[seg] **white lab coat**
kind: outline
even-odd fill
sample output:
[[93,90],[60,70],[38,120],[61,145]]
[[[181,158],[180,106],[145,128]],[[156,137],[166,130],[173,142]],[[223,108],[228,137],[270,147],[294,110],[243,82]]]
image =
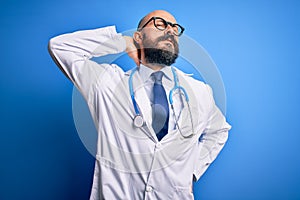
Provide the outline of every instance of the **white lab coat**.
[[[227,139],[230,126],[226,122],[224,117],[215,104],[210,87],[177,70],[180,83],[187,91],[189,95],[195,134],[189,138],[184,138],[175,125],[175,121],[170,108],[169,132],[159,143],[151,126],[152,119],[150,102],[138,72],[133,75],[133,84],[137,103],[146,123],[142,128],[136,128],[132,125],[135,113],[130,96],[128,86],[128,79],[131,72],[124,72],[118,65],[103,63],[99,64],[90,59],[94,57],[123,52],[126,47],[125,41],[121,35],[117,33],[114,26],[92,30],[80,31],[74,33],[61,35],[51,39],[49,43],[49,50],[56,63],[81,92],[87,102],[98,133],[97,151],[93,184],[90,199],[95,200],[103,199],[112,200],[126,199],[131,200],[149,199],[176,200],[194,199],[191,189],[193,175],[198,180],[215,158],[223,147]],[[189,135],[192,131],[190,120],[190,114],[187,109],[186,103],[177,92],[174,96],[175,112],[181,132]],[[167,67],[165,73],[172,78],[171,72]],[[170,82],[166,88],[172,88],[172,82]]]

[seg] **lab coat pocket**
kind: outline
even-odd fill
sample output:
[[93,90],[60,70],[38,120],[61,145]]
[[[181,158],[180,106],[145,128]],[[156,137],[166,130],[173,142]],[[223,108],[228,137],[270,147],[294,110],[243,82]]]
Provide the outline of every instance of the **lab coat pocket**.
[[194,200],[194,197],[192,192],[191,187],[175,186],[174,188],[173,195],[171,199],[174,200]]

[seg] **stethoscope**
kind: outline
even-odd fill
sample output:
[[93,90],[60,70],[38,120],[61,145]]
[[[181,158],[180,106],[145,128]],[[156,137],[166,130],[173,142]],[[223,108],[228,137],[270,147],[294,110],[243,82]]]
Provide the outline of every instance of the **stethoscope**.
[[[194,127],[193,123],[192,116],[189,103],[189,97],[185,89],[181,85],[180,87],[178,77],[177,75],[174,68],[172,67],[171,66],[172,75],[173,73],[174,83],[174,87],[170,90],[169,95],[169,102],[171,106],[172,111],[175,121],[177,127],[180,133],[184,138],[188,138],[194,135]],[[177,90],[181,90],[179,91],[183,92],[187,105],[190,117],[192,128],[192,134],[190,134],[187,136],[183,134],[182,133],[180,128],[179,127],[178,122],[178,118],[176,117],[174,108],[173,103],[173,93]],[[144,126],[145,122],[139,110],[135,99],[133,87],[133,81],[132,81],[134,73],[137,71],[137,68],[134,68],[131,73],[128,81],[129,83],[129,88],[130,94],[132,101],[133,106],[135,111],[135,115],[133,121],[133,125],[137,128],[142,128],[140,127]]]

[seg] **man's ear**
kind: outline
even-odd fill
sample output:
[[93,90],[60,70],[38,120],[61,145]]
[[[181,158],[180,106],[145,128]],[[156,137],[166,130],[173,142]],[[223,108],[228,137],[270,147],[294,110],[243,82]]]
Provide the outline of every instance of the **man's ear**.
[[133,37],[134,41],[139,45],[142,43],[142,38],[143,40],[142,33],[138,31],[136,31],[135,33],[134,31]]

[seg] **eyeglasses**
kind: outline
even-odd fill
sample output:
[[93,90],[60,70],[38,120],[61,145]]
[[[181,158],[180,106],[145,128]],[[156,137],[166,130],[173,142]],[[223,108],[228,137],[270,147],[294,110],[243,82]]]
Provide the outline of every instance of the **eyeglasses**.
[[169,25],[173,28],[174,32],[174,35],[179,36],[181,36],[183,33],[185,29],[181,25],[177,24],[174,24],[170,22],[168,22],[162,18],[160,17],[153,17],[149,19],[142,27],[138,29],[140,31],[148,25],[152,20],[154,21],[154,25],[157,29],[162,31],[166,29],[168,26]]

